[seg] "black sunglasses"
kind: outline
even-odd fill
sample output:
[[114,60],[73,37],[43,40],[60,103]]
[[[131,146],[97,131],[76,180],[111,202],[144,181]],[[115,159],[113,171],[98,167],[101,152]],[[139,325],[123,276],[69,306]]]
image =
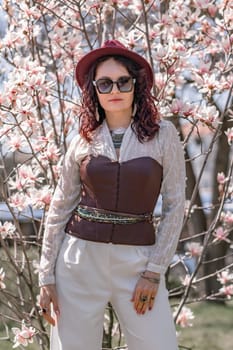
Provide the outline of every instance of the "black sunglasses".
[[109,78],[101,78],[96,81],[93,81],[93,84],[97,89],[100,94],[107,94],[111,92],[113,88],[113,85],[116,84],[119,91],[123,93],[131,92],[136,81],[137,80],[129,76],[121,76],[123,77],[119,77],[116,81],[114,81]]

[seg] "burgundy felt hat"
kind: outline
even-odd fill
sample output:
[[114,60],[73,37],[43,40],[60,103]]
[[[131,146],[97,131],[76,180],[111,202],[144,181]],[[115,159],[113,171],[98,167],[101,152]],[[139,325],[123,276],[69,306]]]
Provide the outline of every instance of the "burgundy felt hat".
[[88,53],[81,58],[77,64],[75,72],[77,81],[80,87],[83,87],[85,81],[85,77],[93,63],[100,57],[118,55],[126,57],[137,63],[140,67],[145,69],[145,73],[146,75],[145,79],[147,80],[149,89],[151,89],[153,85],[154,80],[153,73],[152,69],[149,63],[141,56],[135,52],[128,49],[121,43],[117,40],[107,40],[101,47],[93,50]]

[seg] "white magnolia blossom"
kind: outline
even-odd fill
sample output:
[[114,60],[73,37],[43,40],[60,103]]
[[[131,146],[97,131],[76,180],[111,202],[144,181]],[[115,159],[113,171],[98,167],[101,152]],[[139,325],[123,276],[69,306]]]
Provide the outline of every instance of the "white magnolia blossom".
[[24,320],[23,319],[21,329],[16,327],[12,327],[12,329],[11,329],[15,336],[13,341],[14,343],[13,348],[16,348],[22,345],[25,347],[28,346],[29,343],[33,343],[35,334],[36,334],[36,331],[34,327],[27,327],[25,324]]
[[203,246],[198,242],[188,242],[185,247],[186,247],[186,254],[191,256],[193,257],[197,257],[201,255],[203,248]]
[[[74,77],[76,62],[87,52],[99,46],[107,39],[118,39],[129,48],[143,55],[153,66],[155,85],[156,102],[161,118],[172,118],[184,134],[184,147],[195,146],[196,135],[203,144],[210,135],[220,126],[220,114],[224,107],[233,81],[232,64],[232,40],[233,10],[232,1],[196,0],[170,0],[166,9],[167,1],[139,0],[76,1],[41,0],[33,3],[25,0],[2,0],[1,5],[4,12],[4,21],[7,25],[1,28],[0,53],[0,142],[4,149],[1,148],[1,162],[10,159],[16,162],[8,172],[3,169],[3,182],[1,173],[0,182],[4,184],[11,210],[16,213],[32,208],[43,212],[41,221],[33,222],[33,228],[37,233],[36,247],[41,241],[46,213],[60,174],[63,157],[73,136],[78,133],[78,118],[80,111],[81,94]],[[18,241],[19,235],[13,222],[0,221],[0,234],[3,239],[13,241],[12,260],[20,265],[21,273],[25,275],[25,256],[17,253],[21,242],[27,254],[28,243]],[[232,247],[231,233],[233,221],[233,213],[224,206],[218,225],[213,234],[213,243],[218,244],[223,241]],[[20,328],[13,327],[14,339],[14,347],[27,346],[34,340],[35,328],[25,325],[24,320]],[[220,201],[227,184],[226,204],[232,203],[233,195],[232,179],[220,171],[215,180]],[[221,284],[220,294],[230,299],[233,295],[232,272],[226,269],[216,277]],[[182,327],[190,326],[194,318],[193,312],[188,307],[183,307],[177,319],[177,324]],[[200,242],[185,243],[185,256],[197,258],[201,255],[204,248]],[[8,286],[8,274],[4,266],[0,271],[0,288],[4,294]],[[191,217],[199,209],[197,204],[188,200],[185,212]],[[233,129],[230,124],[224,135],[230,148],[233,143]],[[28,319],[34,320],[36,314],[33,304]],[[38,262],[34,261],[30,266],[34,272],[38,272]],[[21,299],[14,315],[20,315]],[[191,277],[187,275],[182,284],[187,285]],[[200,157],[206,153],[203,146]],[[25,310],[21,310],[21,318],[23,319]],[[28,270],[25,277],[30,275]]]
[[[177,318],[176,323],[178,325],[183,328],[190,327],[192,327],[193,323],[192,322],[195,317],[194,314],[191,309],[185,306],[183,306],[180,313]],[[174,314],[176,314],[177,308],[174,310]]]

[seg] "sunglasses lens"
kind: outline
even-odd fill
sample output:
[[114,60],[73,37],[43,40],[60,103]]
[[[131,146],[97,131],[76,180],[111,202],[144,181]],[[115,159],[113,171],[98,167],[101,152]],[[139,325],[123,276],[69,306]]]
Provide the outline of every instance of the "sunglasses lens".
[[108,93],[112,90],[113,82],[109,79],[100,79],[96,82],[96,86],[99,92],[102,93]]
[[117,82],[118,90],[119,88],[120,92],[130,92],[132,89],[133,85],[133,81],[131,77],[120,77]]

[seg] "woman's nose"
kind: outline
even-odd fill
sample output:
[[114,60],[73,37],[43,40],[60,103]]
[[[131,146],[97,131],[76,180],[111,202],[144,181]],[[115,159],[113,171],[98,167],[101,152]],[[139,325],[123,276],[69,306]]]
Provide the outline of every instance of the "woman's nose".
[[113,82],[113,86],[111,92],[112,93],[118,92],[117,93],[121,91],[119,90],[116,82]]

